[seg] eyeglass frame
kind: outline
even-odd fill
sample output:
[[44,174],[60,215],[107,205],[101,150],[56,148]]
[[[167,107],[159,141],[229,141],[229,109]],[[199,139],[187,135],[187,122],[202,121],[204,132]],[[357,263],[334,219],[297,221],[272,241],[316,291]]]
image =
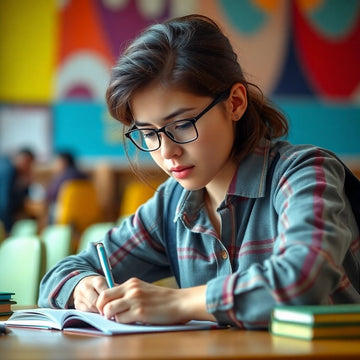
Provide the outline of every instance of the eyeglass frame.
[[[139,150],[146,152],[152,152],[158,150],[161,146],[161,138],[158,133],[164,133],[169,139],[175,143],[180,144],[185,144],[193,142],[197,140],[198,136],[198,132],[197,128],[195,124],[198,120],[215,106],[222,101],[226,99],[229,95],[229,90],[222,92],[216,97],[214,99],[207,107],[196,116],[192,118],[175,120],[158,129],[152,128],[140,128],[142,129],[137,128],[135,124],[124,134]],[[173,138],[166,132],[166,128],[170,126],[179,122],[183,122],[187,121],[191,122],[195,131],[196,135],[193,139],[185,141],[178,141]],[[138,131],[142,131],[144,130],[153,131],[156,135],[158,139],[159,146],[153,149],[145,149],[139,146],[131,136],[131,133]]]

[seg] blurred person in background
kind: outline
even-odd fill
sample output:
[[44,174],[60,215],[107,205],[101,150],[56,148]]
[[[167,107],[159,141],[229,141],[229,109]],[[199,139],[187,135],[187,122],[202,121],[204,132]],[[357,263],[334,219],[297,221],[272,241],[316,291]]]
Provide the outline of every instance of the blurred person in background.
[[46,201],[48,208],[48,222],[53,224],[54,217],[54,213],[57,200],[59,192],[62,186],[66,181],[76,179],[86,179],[89,177],[79,169],[76,163],[74,155],[71,152],[65,151],[58,153],[53,164],[53,168],[52,169],[53,175],[47,188],[46,193]]
[[33,151],[27,148],[23,148],[18,151],[13,158],[6,156],[0,156],[0,220],[4,223],[5,232],[9,233],[14,222],[19,215],[23,210],[25,201],[29,193],[29,189],[32,179],[32,171],[35,160],[35,156]]

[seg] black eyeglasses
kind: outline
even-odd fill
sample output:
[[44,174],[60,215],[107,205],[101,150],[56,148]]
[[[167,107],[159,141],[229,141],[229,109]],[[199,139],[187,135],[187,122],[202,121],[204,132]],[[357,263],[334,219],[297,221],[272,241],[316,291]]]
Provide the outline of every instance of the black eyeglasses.
[[149,152],[154,151],[159,149],[161,145],[161,138],[159,134],[163,132],[166,136],[174,142],[180,144],[186,144],[195,141],[198,137],[198,132],[195,123],[207,112],[220,102],[226,99],[229,95],[229,90],[221,93],[199,114],[196,117],[188,119],[178,120],[172,122],[159,129],[149,128],[144,128],[138,129],[135,125],[125,133],[125,136],[131,140],[136,147],[142,151]]

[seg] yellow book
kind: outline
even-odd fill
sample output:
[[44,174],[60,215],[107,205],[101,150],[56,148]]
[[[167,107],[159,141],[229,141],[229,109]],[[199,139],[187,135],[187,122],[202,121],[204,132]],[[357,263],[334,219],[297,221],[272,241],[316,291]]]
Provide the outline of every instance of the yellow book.
[[347,324],[331,325],[330,324],[315,326],[285,322],[275,320],[271,320],[270,331],[273,335],[289,337],[307,340],[326,338],[356,338],[360,337],[360,323],[356,324],[356,323]]
[[320,305],[278,306],[275,307],[272,312],[272,318],[279,321],[290,322],[310,325],[324,323],[360,323],[360,304],[338,304],[334,305]]

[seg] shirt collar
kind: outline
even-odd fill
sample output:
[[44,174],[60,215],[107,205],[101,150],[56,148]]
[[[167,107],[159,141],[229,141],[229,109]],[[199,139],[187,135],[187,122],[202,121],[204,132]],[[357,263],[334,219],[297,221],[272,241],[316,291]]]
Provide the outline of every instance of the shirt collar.
[[201,208],[204,207],[203,197],[204,189],[193,191],[189,191],[187,190],[183,191],[179,199],[174,219],[175,222],[180,216],[185,222],[184,216],[187,218],[186,221],[189,222],[195,221],[198,217]]
[[[268,168],[270,147],[271,143],[269,140],[263,139],[255,149],[255,150],[244,158],[239,164],[238,169],[233,178],[229,186],[228,195],[242,196],[248,198],[257,198],[265,196],[266,187],[265,187]],[[204,207],[203,196],[204,188],[196,191],[189,191],[185,190],[180,197],[176,211],[174,221],[175,221],[180,217],[187,217],[186,222],[192,222],[196,220],[202,207]]]
[[233,195],[251,198],[255,198],[264,197],[266,189],[266,179],[268,170],[269,156],[271,143],[269,140],[263,139],[255,149],[255,150],[244,158],[240,163],[238,169],[233,178],[229,186],[228,195]]

